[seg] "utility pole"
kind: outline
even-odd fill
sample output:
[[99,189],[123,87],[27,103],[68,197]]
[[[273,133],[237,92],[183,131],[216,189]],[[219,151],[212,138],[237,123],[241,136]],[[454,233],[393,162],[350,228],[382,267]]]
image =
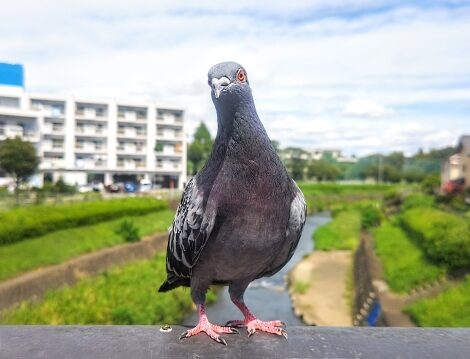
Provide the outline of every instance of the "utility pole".
[[381,154],[379,154],[378,163],[378,181],[379,183],[383,183],[383,158]]

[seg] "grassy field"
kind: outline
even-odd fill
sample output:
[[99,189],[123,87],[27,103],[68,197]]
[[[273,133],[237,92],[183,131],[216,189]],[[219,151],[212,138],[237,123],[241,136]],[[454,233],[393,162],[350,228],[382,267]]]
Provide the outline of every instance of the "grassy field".
[[[121,267],[115,268],[96,277],[83,279],[73,287],[49,292],[42,301],[38,303],[24,302],[14,309],[3,313],[0,319],[0,323],[5,324],[146,324],[166,323],[175,324],[180,322],[191,307],[192,303],[189,291],[182,288],[165,293],[157,293],[157,289],[166,277],[165,266],[165,256],[163,252],[156,255],[154,259],[134,263]],[[213,293],[209,292],[211,302],[215,298]]]
[[434,298],[420,300],[408,306],[405,310],[417,325],[425,327],[470,327],[470,275],[468,275],[463,282],[456,286],[448,289],[444,291]]
[[401,214],[401,224],[416,241],[425,252],[427,257],[438,263],[441,263],[453,269],[466,268],[470,267],[470,227],[468,221],[462,217],[458,215],[433,208],[420,207],[410,209]]
[[313,237],[315,244],[315,250],[338,250],[349,249],[347,250],[355,249],[359,242],[361,223],[361,217],[359,212],[355,211],[345,211],[339,213],[331,222],[318,228],[314,233]]
[[298,184],[304,195],[327,194],[333,194],[356,193],[373,193],[371,192],[381,193],[385,192],[395,187],[394,185],[384,184],[347,184],[325,183],[319,183],[299,182]]
[[402,229],[389,223],[385,223],[373,231],[375,248],[376,253],[382,262],[385,278],[390,288],[396,292],[407,292],[414,288],[422,285],[426,283],[432,282],[445,275],[445,269],[437,266],[429,262],[425,257],[422,251],[406,234]]
[[124,243],[124,239],[115,232],[122,220],[131,220],[139,230],[139,234],[143,236],[159,232],[166,232],[174,216],[174,212],[169,210],[163,210],[158,212],[137,216],[128,216],[118,219],[97,224],[56,231],[46,235],[8,245],[0,246],[0,280],[12,277],[26,271],[34,269],[42,266],[60,263],[76,256],[98,250],[102,248]]
[[78,202],[66,204],[30,206],[26,207],[19,207],[12,210],[0,212],[0,244],[8,244],[49,233],[62,229],[88,225],[129,215],[142,215],[147,213],[154,212],[168,208],[168,202],[148,197],[140,198],[128,198],[108,200],[102,200],[86,202]]
[[301,182],[298,184],[306,199],[309,214],[312,213],[328,210],[333,210],[339,206],[346,206],[350,204],[374,199],[379,200],[389,191],[397,187],[393,185],[384,184],[380,185],[372,184],[341,184],[329,183],[321,184],[315,183]]

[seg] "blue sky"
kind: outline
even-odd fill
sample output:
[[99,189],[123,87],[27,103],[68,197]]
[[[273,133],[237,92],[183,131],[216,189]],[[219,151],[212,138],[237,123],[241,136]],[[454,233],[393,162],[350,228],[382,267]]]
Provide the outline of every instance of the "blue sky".
[[411,154],[421,147],[425,149],[455,144],[459,135],[470,132],[470,1],[352,1],[344,0],[314,1],[195,1],[67,1],[19,1],[3,3],[0,15],[0,61],[19,62],[25,65],[27,91],[152,100],[165,104],[179,104],[187,108],[188,130],[190,136],[200,120],[206,121],[215,135],[216,128],[215,114],[206,80],[207,70],[215,63],[228,60],[240,62],[247,69],[259,114],[272,138],[280,141],[283,146],[296,145],[311,148],[340,148],[350,155],[399,150]]

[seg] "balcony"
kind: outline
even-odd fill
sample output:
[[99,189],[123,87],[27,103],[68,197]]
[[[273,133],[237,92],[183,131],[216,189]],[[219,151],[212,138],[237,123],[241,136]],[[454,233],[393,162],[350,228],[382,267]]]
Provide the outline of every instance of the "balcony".
[[131,139],[138,138],[146,138],[147,134],[145,131],[132,129],[124,129],[120,128],[117,132],[117,137],[126,138],[133,138]]
[[180,157],[184,154],[183,153],[180,149],[179,151],[175,150],[172,150],[164,148],[164,149],[160,151],[156,151],[155,153],[157,157]]
[[44,170],[51,169],[60,168],[64,168],[65,166],[65,162],[64,160],[56,159],[45,159],[41,161],[40,165],[40,169]]
[[145,162],[127,161],[118,160],[117,165],[117,166],[119,169],[130,170],[142,170],[146,169],[146,164]]
[[470,329],[377,328],[339,328],[296,326],[288,328],[289,340],[263,333],[257,333],[250,337],[246,335],[245,329],[240,329],[240,334],[222,335],[229,345],[225,346],[217,343],[203,334],[180,341],[179,336],[188,328],[184,326],[171,326],[171,332],[160,332],[161,325],[131,325],[119,326],[111,325],[89,326],[47,326],[43,325],[27,326],[0,326],[0,343],[2,343],[2,357],[11,359],[44,357],[51,358],[176,358],[200,357],[205,358],[334,358],[427,358],[431,359],[444,358],[461,359],[468,358]]
[[76,119],[81,120],[104,121],[106,121],[107,117],[104,110],[98,111],[96,109],[90,108],[86,108],[84,109],[78,109],[75,113],[75,115]]
[[82,159],[84,160],[78,159],[75,162],[75,167],[79,169],[91,169],[104,168],[106,165],[106,161],[104,160]]
[[80,126],[75,128],[76,136],[80,136],[99,137],[105,137],[107,132],[102,129],[98,128],[89,126]]
[[49,134],[60,135],[64,135],[64,126],[45,126],[44,129],[44,134],[48,135]]
[[42,149],[43,152],[53,152],[60,153],[64,152],[64,143],[57,143],[43,142]]
[[117,153],[122,154],[140,154],[145,155],[146,151],[146,147],[142,146],[138,147],[134,146],[118,146],[117,149]]
[[162,126],[171,127],[181,128],[183,125],[183,121],[182,117],[169,114],[164,114],[162,115],[157,115],[156,122],[158,126]]
[[183,139],[183,133],[180,131],[177,132],[173,131],[162,131],[158,130],[156,134],[156,139],[160,141],[175,142],[181,142]]
[[182,170],[182,165],[179,163],[170,163],[166,162],[160,163],[157,162],[156,168],[160,171],[171,172],[178,172]]
[[80,153],[102,153],[106,152],[106,146],[102,145],[96,145],[88,143],[83,144],[79,143],[76,143],[75,148],[75,152]]
[[118,121],[123,122],[129,122],[129,123],[146,121],[147,120],[147,116],[145,114],[133,111],[124,111],[126,112],[122,112],[118,113]]

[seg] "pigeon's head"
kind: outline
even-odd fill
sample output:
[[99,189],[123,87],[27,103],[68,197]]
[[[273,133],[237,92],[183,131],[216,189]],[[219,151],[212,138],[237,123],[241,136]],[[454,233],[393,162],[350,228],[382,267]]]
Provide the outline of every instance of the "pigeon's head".
[[233,62],[223,62],[213,66],[208,73],[208,83],[212,90],[212,97],[214,104],[223,103],[229,103],[234,101],[238,101],[247,96],[251,96],[251,91],[246,71],[240,64]]

